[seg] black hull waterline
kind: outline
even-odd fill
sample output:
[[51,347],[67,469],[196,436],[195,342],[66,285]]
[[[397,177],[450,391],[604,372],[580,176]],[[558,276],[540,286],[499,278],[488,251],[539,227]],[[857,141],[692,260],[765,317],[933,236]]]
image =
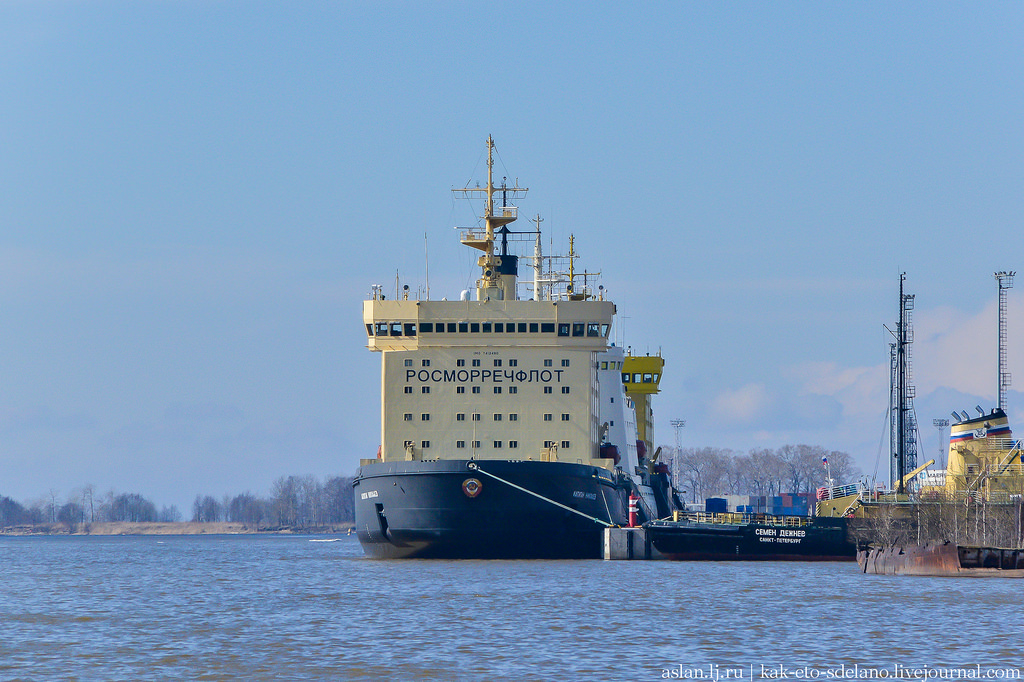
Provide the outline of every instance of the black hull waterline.
[[630,488],[603,468],[563,462],[475,460],[438,460],[425,462],[384,462],[361,466],[355,481],[355,514],[358,537],[366,554],[372,558],[561,559],[599,558],[603,527],[628,523],[627,504]]
[[813,519],[800,525],[784,525],[768,519],[741,524],[656,521],[646,525],[649,537],[655,549],[667,558],[677,560],[760,561],[854,561],[856,557],[856,545],[848,540],[846,519]]

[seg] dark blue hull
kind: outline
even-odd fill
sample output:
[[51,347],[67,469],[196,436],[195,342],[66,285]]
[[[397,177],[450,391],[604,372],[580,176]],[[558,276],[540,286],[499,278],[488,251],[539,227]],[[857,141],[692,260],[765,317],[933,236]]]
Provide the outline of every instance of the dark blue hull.
[[727,560],[812,561],[852,561],[856,559],[856,546],[848,537],[846,519],[828,518],[804,519],[802,525],[784,525],[781,520],[768,517],[741,523],[716,523],[656,521],[646,525],[648,537],[656,549],[667,558],[678,560]]
[[467,460],[438,460],[425,462],[381,462],[360,467],[354,483],[356,530],[366,555],[376,558],[555,559],[600,558],[603,526],[626,524],[629,489],[618,483],[607,470],[593,466],[560,462]]

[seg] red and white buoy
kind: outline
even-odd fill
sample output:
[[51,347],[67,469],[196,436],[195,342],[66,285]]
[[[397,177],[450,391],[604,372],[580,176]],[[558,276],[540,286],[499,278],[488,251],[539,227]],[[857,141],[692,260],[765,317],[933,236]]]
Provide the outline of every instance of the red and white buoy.
[[632,528],[638,525],[639,497],[638,497],[631,493],[628,499],[629,525]]

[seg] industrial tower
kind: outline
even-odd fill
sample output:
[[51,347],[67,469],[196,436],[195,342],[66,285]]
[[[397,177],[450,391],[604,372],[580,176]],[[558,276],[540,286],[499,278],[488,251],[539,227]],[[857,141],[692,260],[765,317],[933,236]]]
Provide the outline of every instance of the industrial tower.
[[993,274],[998,283],[998,358],[997,393],[998,398],[997,407],[1005,411],[1006,406],[1005,401],[1007,388],[1011,385],[1011,375],[1007,370],[1007,290],[1013,287],[1014,271],[1001,271]]
[[899,318],[895,331],[889,330],[896,340],[890,345],[891,365],[890,406],[891,482],[896,493],[907,493],[903,479],[907,473],[917,468],[918,430],[914,400],[916,390],[912,383],[911,350],[913,335],[911,316],[914,306],[915,295],[904,293],[905,272],[900,274],[900,297]]

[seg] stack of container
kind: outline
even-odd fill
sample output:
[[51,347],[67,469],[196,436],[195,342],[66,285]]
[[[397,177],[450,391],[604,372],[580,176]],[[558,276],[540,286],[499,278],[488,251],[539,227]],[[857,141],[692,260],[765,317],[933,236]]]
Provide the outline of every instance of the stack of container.
[[705,507],[707,511],[720,511],[795,516],[806,516],[813,515],[816,499],[816,493],[786,493],[776,496],[729,495],[713,498],[706,498]]

